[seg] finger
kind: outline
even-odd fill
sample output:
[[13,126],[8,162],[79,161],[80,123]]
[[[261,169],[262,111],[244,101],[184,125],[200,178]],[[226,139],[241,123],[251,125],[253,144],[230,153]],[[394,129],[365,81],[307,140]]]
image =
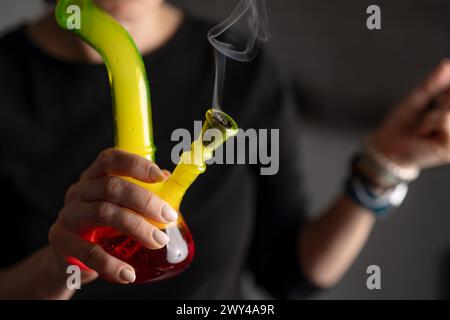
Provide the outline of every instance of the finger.
[[421,121],[418,131],[420,135],[428,135],[434,131],[438,126],[442,113],[442,111],[437,109],[436,109],[432,111],[431,111],[424,115],[423,119]]
[[441,62],[441,63],[419,87],[410,94],[407,98],[404,104],[412,109],[421,110],[425,108],[434,99],[439,95],[446,91],[450,86],[450,60],[446,59]]
[[445,110],[449,110],[450,108],[450,90],[448,90],[438,98],[436,102],[437,108]]
[[129,177],[145,182],[153,183],[161,181],[166,178],[160,168],[154,163],[140,156],[116,149],[107,149],[100,153],[98,157],[91,167],[83,174],[83,177],[89,179],[94,179],[110,175],[115,175]]
[[422,121],[421,125],[419,128],[419,134],[423,135],[427,135],[438,134],[438,138],[442,139],[446,141],[450,138],[450,110],[441,109],[437,109],[431,112],[426,115]]
[[438,128],[435,130],[438,132],[441,143],[449,144],[450,140],[450,111],[446,110],[443,114],[440,121]]
[[[75,207],[69,207],[63,210],[60,216],[61,222],[70,230],[80,230],[86,225],[107,226],[111,227],[129,236],[144,246],[150,249],[159,249],[165,246],[169,241],[169,237],[162,231],[157,228],[141,216],[108,202],[81,202]],[[73,214],[75,212],[78,214]]]
[[79,196],[82,200],[91,202],[100,201],[110,202],[119,206],[129,209],[150,219],[156,222],[167,223],[176,221],[178,217],[178,213],[159,197],[145,189],[133,183],[118,177],[110,176],[88,182],[82,189],[80,186]]
[[165,169],[162,170],[162,171],[165,176],[166,179],[171,176],[171,172]]
[[50,244],[63,256],[73,256],[84,264],[98,273],[104,278],[114,282],[125,284],[134,282],[136,278],[135,272],[132,266],[108,254],[98,245],[83,239],[75,234],[68,232],[63,228],[56,224],[51,229],[49,235]]

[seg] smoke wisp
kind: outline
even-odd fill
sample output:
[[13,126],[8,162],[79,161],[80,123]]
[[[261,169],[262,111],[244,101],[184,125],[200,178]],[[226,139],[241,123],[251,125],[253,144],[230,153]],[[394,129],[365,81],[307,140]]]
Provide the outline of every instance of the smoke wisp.
[[[241,0],[228,18],[219,24],[210,29],[208,33],[208,40],[215,49],[215,53],[216,67],[214,91],[212,106],[217,109],[221,109],[221,101],[225,77],[226,63],[227,58],[241,62],[246,62],[254,59],[259,51],[260,43],[270,40],[270,33],[268,23],[267,9],[265,0]],[[246,37],[240,38],[236,37],[233,33],[231,29],[240,26],[243,30]]]

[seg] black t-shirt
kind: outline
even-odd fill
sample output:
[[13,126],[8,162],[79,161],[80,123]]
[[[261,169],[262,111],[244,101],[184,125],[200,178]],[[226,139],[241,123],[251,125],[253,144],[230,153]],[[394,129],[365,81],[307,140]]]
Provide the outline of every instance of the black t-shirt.
[[[289,103],[279,77],[272,64],[262,52],[255,61],[248,63],[228,62],[223,104],[224,110],[235,118],[241,128],[280,129],[280,162],[278,175],[261,177],[258,166],[242,165],[212,165],[191,187],[183,200],[181,211],[191,230],[195,241],[196,253],[192,265],[180,275],[171,279],[145,285],[116,285],[100,280],[85,286],[75,294],[75,298],[217,299],[242,298],[240,281],[244,270],[251,270],[257,283],[265,288],[275,297],[291,297],[293,293],[303,293],[311,288],[301,273],[297,257],[297,235],[304,218],[304,201],[301,188],[297,115]],[[93,161],[101,150],[113,146],[114,134],[109,83],[105,66],[65,62],[47,54],[29,40],[23,26],[0,39],[0,197],[2,205],[0,241],[2,248],[0,267],[5,267],[19,261],[39,248],[48,244],[48,231],[62,205],[66,190]],[[213,51],[205,38],[210,24],[187,16],[176,34],[160,49],[144,57],[151,87],[157,161],[160,167],[171,170],[174,166],[170,159],[171,149],[177,143],[171,141],[171,133],[178,128],[186,128],[193,132],[193,120],[202,120],[212,101],[214,70]]]

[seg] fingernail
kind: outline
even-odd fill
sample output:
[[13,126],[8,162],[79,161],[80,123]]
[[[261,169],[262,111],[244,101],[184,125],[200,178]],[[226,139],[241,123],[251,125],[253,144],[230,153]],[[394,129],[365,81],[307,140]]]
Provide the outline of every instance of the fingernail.
[[149,173],[149,177],[155,180],[160,181],[165,179],[166,178],[165,176],[158,166],[154,165],[150,167]]
[[153,237],[156,242],[162,246],[164,246],[169,242],[170,238],[163,232],[159,230],[155,229],[153,232]]
[[177,220],[178,218],[178,213],[167,204],[165,204],[162,209],[162,210],[161,214],[163,219],[165,219],[166,222],[173,222]]
[[120,279],[125,282],[128,283],[133,283],[136,279],[136,277],[135,272],[129,269],[123,268],[125,269],[122,269],[119,275]]

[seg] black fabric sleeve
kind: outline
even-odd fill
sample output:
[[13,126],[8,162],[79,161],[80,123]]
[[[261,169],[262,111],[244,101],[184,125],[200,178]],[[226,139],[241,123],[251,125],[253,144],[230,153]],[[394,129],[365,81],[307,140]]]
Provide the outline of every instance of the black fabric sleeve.
[[283,299],[289,299],[304,298],[317,290],[303,275],[300,266],[298,256],[298,238],[301,227],[305,221],[306,201],[302,187],[301,162],[299,124],[299,114],[291,101],[290,96],[274,71],[270,71],[263,76],[270,81],[270,87],[265,88],[264,100],[261,105],[259,128],[279,129],[279,172],[274,175],[261,175],[261,166],[254,168],[258,183],[257,200],[257,218],[250,255],[250,268],[254,275],[256,283],[266,289],[274,298]]
[[[0,243],[4,244],[2,248],[2,253],[0,256],[0,268],[8,267],[16,263],[20,262],[23,258],[32,253],[35,248],[31,248],[27,243],[27,240],[32,238],[35,233],[29,233],[33,227],[38,227],[38,225],[30,225],[33,221],[31,215],[29,215],[29,209],[23,201],[14,190],[11,181],[0,173],[0,200],[2,203],[2,231],[0,234]],[[37,247],[41,243],[36,243]]]

